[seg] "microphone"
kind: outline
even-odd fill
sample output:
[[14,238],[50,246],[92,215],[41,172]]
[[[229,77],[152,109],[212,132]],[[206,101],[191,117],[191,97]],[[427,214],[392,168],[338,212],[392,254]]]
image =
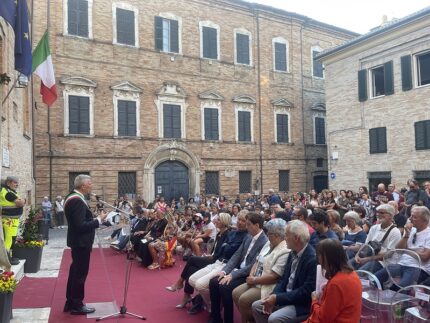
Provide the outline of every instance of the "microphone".
[[95,193],[91,193],[91,196],[95,197],[97,201],[99,201],[101,197]]

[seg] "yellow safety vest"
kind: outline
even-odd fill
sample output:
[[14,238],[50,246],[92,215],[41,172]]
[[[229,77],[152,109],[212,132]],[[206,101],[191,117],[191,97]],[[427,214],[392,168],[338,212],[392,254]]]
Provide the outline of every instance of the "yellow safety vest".
[[2,187],[1,191],[0,192],[0,203],[2,216],[12,218],[18,218],[22,215],[23,211],[23,207],[17,207],[15,202],[8,201],[5,196],[9,193],[10,193],[14,194],[19,200],[19,195],[13,190],[7,187]]

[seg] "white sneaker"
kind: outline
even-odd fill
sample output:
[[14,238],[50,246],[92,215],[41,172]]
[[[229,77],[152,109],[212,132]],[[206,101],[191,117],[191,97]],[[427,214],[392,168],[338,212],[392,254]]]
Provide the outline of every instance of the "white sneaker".
[[117,245],[119,242],[119,240],[117,240],[110,243],[112,245]]

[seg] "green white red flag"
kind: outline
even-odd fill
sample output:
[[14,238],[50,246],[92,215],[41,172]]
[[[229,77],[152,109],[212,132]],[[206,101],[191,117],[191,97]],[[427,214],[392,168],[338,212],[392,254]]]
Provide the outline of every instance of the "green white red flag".
[[32,70],[34,74],[38,75],[41,79],[41,84],[40,93],[42,96],[42,101],[50,107],[56,101],[57,97],[57,89],[56,85],[51,53],[50,52],[48,34],[48,32],[46,31],[37,46],[33,52]]

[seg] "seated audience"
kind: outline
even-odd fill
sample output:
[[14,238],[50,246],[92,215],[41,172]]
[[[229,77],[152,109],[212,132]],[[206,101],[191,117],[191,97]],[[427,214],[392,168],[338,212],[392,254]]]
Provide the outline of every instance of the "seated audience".
[[318,295],[315,291],[312,294],[311,316],[304,322],[309,323],[347,323],[360,321],[362,301],[362,287],[361,282],[358,276],[348,264],[347,259],[340,242],[333,239],[325,239],[319,243],[316,250],[318,261],[325,272],[325,277],[328,281],[323,290],[322,295]]
[[117,245],[111,245],[111,247],[115,250],[120,251],[124,249],[127,245],[130,242],[133,246],[136,242],[136,237],[140,236],[139,235],[138,232],[142,232],[145,231],[148,224],[149,223],[148,218],[149,210],[145,209],[142,209],[141,212],[137,213],[136,217],[130,221],[132,221],[131,225],[130,234],[131,235],[125,235],[121,236]]
[[[356,254],[355,258],[349,263],[356,269],[360,269],[369,271],[374,273],[381,269],[383,256],[387,250],[394,249],[401,238],[400,231],[395,226],[393,221],[394,213],[394,208],[388,204],[382,204],[376,208],[376,213],[379,223],[372,226],[367,236],[365,244],[368,245],[372,241],[382,242],[381,249],[377,254],[369,255],[360,255]],[[359,248],[357,245],[356,252]]]
[[215,241],[216,236],[217,232],[216,228],[213,222],[211,222],[211,213],[207,212],[203,214],[203,225],[201,231],[195,235],[194,239],[192,240],[190,244],[193,255],[197,256],[201,256],[202,252],[201,247],[203,243],[207,244],[210,241]]
[[290,250],[286,247],[285,235],[287,223],[282,219],[274,219],[265,224],[265,229],[269,240],[262,248],[251,270],[250,275],[246,278],[246,282],[237,287],[233,291],[233,299],[241,314],[241,319],[242,323],[246,323],[253,320],[251,306],[254,301],[265,298],[270,295],[276,283],[283,274],[288,254]]
[[308,223],[308,211],[306,208],[299,206],[301,207],[297,207],[297,206],[293,208],[292,218],[293,220],[295,219],[299,220],[303,222],[307,225],[309,233],[310,236],[314,231],[315,231],[312,226]]
[[341,220],[339,212],[335,210],[327,210],[327,214],[329,217],[329,226],[332,231],[335,232],[338,237],[338,238],[340,241],[344,239],[344,233],[342,229],[339,224],[340,224],[340,220]]
[[327,212],[322,209],[317,208],[313,212],[309,217],[309,221],[311,225],[315,230],[310,237],[310,244],[315,248],[319,241],[329,238],[335,239],[339,240],[339,239],[335,232],[332,231],[329,226],[330,225],[329,220],[329,216],[328,218]]
[[[416,252],[420,258],[421,262],[421,268],[416,268],[417,264],[409,255],[405,254],[401,256],[399,263],[389,270],[400,272],[400,280],[398,284],[401,287],[405,287],[413,284],[420,283],[429,277],[430,269],[430,230],[429,226],[430,216],[430,212],[428,208],[424,206],[414,206],[411,211],[410,223],[405,226],[402,238],[396,245],[396,249],[408,249]],[[376,272],[375,275],[382,284],[389,279],[386,267]],[[393,285],[390,289],[397,290],[397,286]]]
[[221,315],[221,305],[223,306],[224,312],[224,323],[233,323],[233,304],[232,293],[233,289],[245,282],[246,278],[249,274],[257,256],[268,239],[263,230],[264,219],[260,214],[252,213],[248,213],[246,217],[246,224],[249,235],[244,240],[239,248],[230,259],[218,274],[210,280],[209,287],[211,306],[210,322],[215,323],[222,322]]
[[357,249],[361,244],[365,243],[367,235],[361,227],[361,220],[358,214],[353,211],[348,211],[344,216],[344,220],[346,223],[346,231],[344,240],[342,240],[342,244],[346,251],[349,260],[354,257]]
[[316,274],[316,257],[314,248],[309,243],[310,236],[306,224],[299,220],[293,220],[288,223],[286,231],[286,239],[287,247],[292,250],[289,254],[283,276],[276,285],[272,293],[264,299],[255,301],[252,305],[252,310],[254,319],[256,323],[280,322],[309,314],[311,303],[311,292],[315,290]]

